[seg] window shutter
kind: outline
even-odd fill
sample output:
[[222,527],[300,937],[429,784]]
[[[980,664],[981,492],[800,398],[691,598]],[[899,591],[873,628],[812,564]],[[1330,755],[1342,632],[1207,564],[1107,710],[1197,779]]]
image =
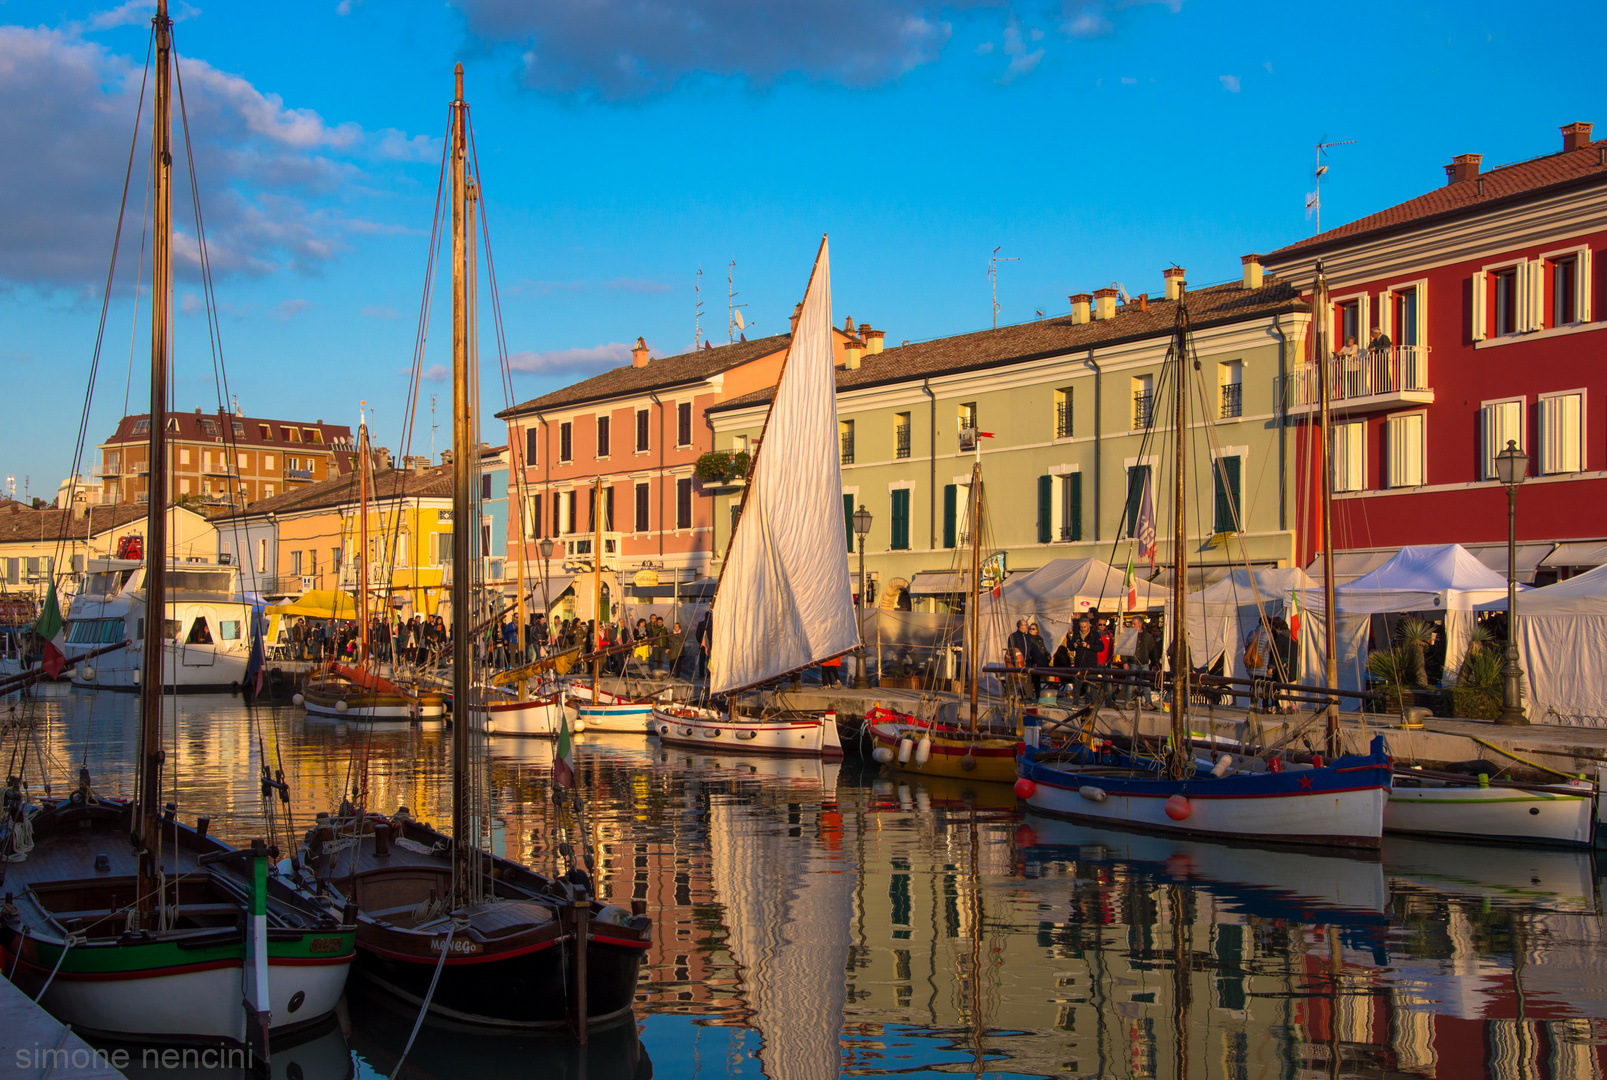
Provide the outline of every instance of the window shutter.
[[1377,301],[1378,313],[1378,329],[1394,341],[1393,313],[1390,302],[1391,296],[1388,290],[1379,292]]
[[1038,506],[1037,539],[1040,544],[1051,543],[1052,533],[1051,512],[1053,497],[1053,476],[1041,475],[1038,479]]
[[1577,288],[1576,309],[1576,319],[1581,322],[1592,321],[1593,280],[1592,275],[1592,251],[1588,248],[1582,248],[1578,254],[1576,277]]
[[1082,538],[1082,476],[1080,472],[1070,474],[1068,478],[1067,515],[1070,532],[1070,540],[1079,542]]
[[1214,529],[1216,533],[1237,532],[1238,528],[1236,513],[1239,502],[1239,486],[1240,458],[1236,456],[1218,458],[1213,470],[1216,496]]
[[1366,426],[1364,422],[1346,425],[1347,439],[1346,448],[1347,490],[1360,491],[1366,487],[1364,444]]
[[842,497],[843,502],[847,549],[849,553],[853,553],[855,546],[855,539],[853,525],[854,495],[845,493]]
[[909,521],[910,489],[896,489],[891,492],[892,527],[891,548],[900,550],[909,549]]
[[957,546],[957,485],[951,484],[943,486],[943,544],[945,548],[953,548]]
[[1481,408],[1483,435],[1482,455],[1483,459],[1483,478],[1491,479],[1495,477],[1494,458],[1498,451],[1497,442],[1499,437],[1498,424],[1498,411],[1496,406],[1491,405]]
[[1142,499],[1143,487],[1150,468],[1146,465],[1129,467],[1128,472],[1128,482],[1127,503],[1125,509],[1125,522],[1123,534],[1130,539],[1137,535],[1137,525]]
[[1481,270],[1474,272],[1471,279],[1470,306],[1471,317],[1470,322],[1470,339],[1476,342],[1485,340],[1487,335],[1487,314],[1486,310],[1487,290],[1487,274]]
[[1524,263],[1526,275],[1524,283],[1526,288],[1525,305],[1526,322],[1523,329],[1530,332],[1544,328],[1545,319],[1544,292],[1546,264],[1543,260],[1529,260]]

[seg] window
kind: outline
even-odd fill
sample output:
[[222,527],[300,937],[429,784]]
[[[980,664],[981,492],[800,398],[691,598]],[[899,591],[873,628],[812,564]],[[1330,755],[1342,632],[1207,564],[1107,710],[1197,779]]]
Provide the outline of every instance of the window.
[[1242,417],[1242,394],[1243,364],[1242,360],[1234,360],[1219,364],[1219,417],[1225,419]]
[[249,461],[248,454],[240,451],[237,455],[237,468],[243,470],[249,468]]
[[166,427],[168,432],[176,434],[180,432],[179,422],[177,417],[171,417],[167,420]]
[[453,559],[454,532],[449,530],[433,534],[436,542],[435,554],[436,558],[436,565],[441,566],[450,565]]
[[907,412],[895,414],[895,459],[906,459],[910,457],[911,449],[911,414]]
[[264,454],[262,468],[267,471],[272,471],[274,467],[274,455],[270,454]]
[[963,432],[968,429],[977,429],[978,421],[977,407],[975,403],[965,403],[958,406],[958,429]]
[[1494,331],[1497,336],[1520,332],[1519,314],[1518,267],[1510,267],[1490,273],[1495,313],[1495,326]]
[[1059,499],[1058,516],[1060,542],[1074,542],[1082,540],[1082,477],[1079,471],[1056,477],[1057,486],[1056,493]]
[[1515,441],[1520,449],[1526,446],[1523,428],[1524,410],[1525,403],[1523,399],[1484,403],[1481,408],[1482,452],[1482,478],[1488,480],[1497,479],[1495,463],[1496,456],[1505,449],[1509,440]]
[[204,434],[210,436],[218,436],[218,426],[215,420],[208,418],[202,418],[200,422]]
[[599,416],[597,420],[597,442],[596,456],[600,459],[610,457],[610,416]]
[[676,529],[690,529],[692,525],[692,487],[693,483],[690,477],[676,479]]
[[1054,495],[1054,477],[1050,475],[1043,475],[1038,478],[1038,504],[1036,524],[1037,542],[1041,544],[1050,543],[1054,537],[1053,507]]
[[220,639],[225,640],[240,640],[242,623],[237,620],[220,620]]
[[1577,321],[1577,306],[1579,274],[1579,261],[1576,256],[1571,255],[1548,260],[1549,286],[1551,292],[1550,319],[1549,325],[1554,327],[1567,325]]
[[1334,328],[1335,340],[1340,348],[1354,343],[1363,348],[1366,343],[1361,341],[1360,313],[1362,300],[1359,298],[1335,304],[1335,323]]
[[1386,436],[1388,459],[1387,485],[1391,488],[1421,486],[1424,482],[1424,416],[1421,412],[1390,417],[1387,422]]
[[265,573],[267,569],[267,538],[259,538],[258,544],[257,561],[255,569],[257,573]]
[[689,447],[692,443],[692,405],[688,402],[677,403],[677,447]]
[[839,421],[840,449],[841,463],[845,465],[853,464],[855,451],[854,420]]
[[331,553],[330,565],[333,573],[338,579],[342,566],[342,550],[340,546],[335,546],[330,549]]
[[526,497],[526,509],[524,525],[527,537],[534,539],[540,539],[543,535],[542,494],[535,494]]
[[318,575],[317,553],[317,549],[309,549],[307,553],[308,561],[306,573],[313,576]]
[[539,460],[539,428],[533,427],[525,429],[525,439],[526,447],[525,462],[526,466],[537,464]]
[[242,438],[245,436],[245,430],[243,422],[239,419],[231,421],[231,428],[234,436]]
[[943,547],[952,548],[957,547],[958,527],[958,508],[959,504],[958,485],[951,484],[943,486]]
[[638,409],[636,413],[636,452],[647,452],[650,448],[650,414],[648,409]]
[[1072,414],[1073,398],[1073,390],[1069,387],[1055,390],[1054,438],[1069,438],[1073,436],[1073,418]]
[[180,479],[180,490],[181,494],[188,494],[191,490],[191,480],[187,478]]
[[1150,478],[1150,465],[1134,465],[1127,468],[1127,495],[1125,511],[1126,535],[1129,539],[1137,536],[1140,512],[1145,489]]
[[304,430],[307,442],[317,444],[321,444],[323,441],[321,429],[315,428],[307,428],[302,430]]
[[853,527],[854,497],[853,493],[845,493],[842,497],[847,549],[850,554],[855,551],[855,536]]
[[291,552],[292,572],[293,575],[302,575],[302,569],[303,553],[299,550]]
[[909,488],[900,488],[891,490],[891,548],[897,550],[907,550],[910,546],[910,514],[911,492]]
[[1392,312],[1393,322],[1396,332],[1393,343],[1397,346],[1409,347],[1420,344],[1420,299],[1419,290],[1415,287],[1393,291],[1392,296],[1393,308]]
[[267,424],[259,424],[259,435],[262,440],[267,441],[273,441],[273,431],[271,426]]
[[561,462],[567,463],[572,461],[572,422],[562,422],[560,426],[560,437],[559,458]]
[[639,533],[650,531],[650,485],[646,483],[637,483],[634,488],[635,498],[635,531]]
[[1133,399],[1133,414],[1132,427],[1135,431],[1150,428],[1153,420],[1153,397],[1154,375],[1148,374],[1135,377],[1131,380]]
[[267,483],[263,485],[263,497],[268,498],[273,496],[275,492],[275,485],[271,483]]
[[1546,475],[1579,472],[1585,468],[1583,445],[1583,392],[1571,392],[1540,397],[1541,451],[1541,472]]
[[181,447],[179,450],[179,464],[185,466],[190,465],[190,449]]
[[1334,424],[1331,463],[1334,492],[1360,491],[1366,488],[1365,460],[1363,451],[1366,428],[1365,421]]
[[1215,491],[1214,534],[1229,533],[1241,531],[1243,510],[1241,502],[1241,459],[1238,455],[1230,456],[1225,455],[1215,460],[1213,471]]
[[132,430],[132,434],[137,435],[149,434],[151,424],[149,418],[135,420]]

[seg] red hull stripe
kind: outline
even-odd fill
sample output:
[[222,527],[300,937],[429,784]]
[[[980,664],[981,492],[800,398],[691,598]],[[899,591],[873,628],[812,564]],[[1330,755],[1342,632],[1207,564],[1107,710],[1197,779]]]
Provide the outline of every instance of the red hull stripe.
[[[1383,784],[1365,784],[1352,787],[1311,790],[1272,792],[1261,794],[1240,794],[1214,795],[1176,792],[1166,793],[1145,793],[1112,791],[1106,793],[1110,797],[1145,798],[1166,799],[1172,794],[1182,794],[1190,800],[1236,800],[1272,798],[1317,797],[1360,791],[1377,790],[1387,790]],[[1075,793],[1079,788],[1038,780],[1039,785]],[[1099,786],[1091,781],[1087,786]]]
[[[518,949],[475,955],[448,955],[446,962],[447,966],[456,966],[500,962],[547,949],[557,945],[562,939],[557,938]],[[418,964],[432,968],[439,963],[439,956],[424,956],[394,951],[370,944],[364,944],[359,947],[377,955],[402,962]]]
[[620,939],[594,934],[589,939],[590,943],[610,945],[627,948],[637,949],[645,951],[650,947],[650,942],[645,942],[629,939]]
[[[57,973],[56,979],[72,982],[126,981],[159,978],[242,966],[241,961],[225,960],[177,966],[114,972],[73,972],[64,968]],[[269,967],[300,966],[325,966],[350,965],[356,953],[349,953],[343,956],[326,958],[296,958],[270,959]],[[16,964],[36,974],[49,974],[51,968],[38,965],[24,958],[17,957]]]

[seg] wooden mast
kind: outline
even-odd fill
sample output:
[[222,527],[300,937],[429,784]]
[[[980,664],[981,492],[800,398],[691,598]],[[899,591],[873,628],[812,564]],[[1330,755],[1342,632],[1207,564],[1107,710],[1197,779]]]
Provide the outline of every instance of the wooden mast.
[[969,691],[970,731],[976,733],[978,725],[978,684],[980,669],[979,613],[981,589],[980,578],[980,543],[982,495],[981,481],[980,452],[979,447],[973,469],[968,512],[971,544],[971,593],[967,606],[971,646],[970,652]]
[[140,927],[155,929],[154,915],[166,902],[161,894],[159,810],[161,804],[162,716],[165,653],[168,472],[166,429],[171,307],[171,35],[166,0],[158,0],[154,21],[156,78],[152,136],[153,214],[150,416],[148,460],[145,596],[146,610],[140,690],[140,765],[135,843],[138,851],[137,898]]
[[460,62],[455,68],[455,96],[453,101],[450,155],[452,212],[453,298],[452,348],[453,352],[453,492],[452,591],[453,699],[456,715],[452,738],[453,906],[466,902],[473,892],[471,875],[476,871],[469,821],[469,743],[473,627],[471,561],[471,465],[472,447],[468,349],[466,187],[466,104],[463,99],[463,69]]
[[1174,341],[1175,369],[1174,453],[1175,495],[1173,526],[1173,653],[1172,734],[1173,748],[1169,771],[1174,779],[1183,779],[1193,767],[1187,717],[1190,665],[1188,645],[1186,604],[1188,559],[1187,547],[1186,490],[1188,474],[1188,391],[1191,379],[1191,368],[1187,350],[1188,320],[1186,301],[1179,295]]
[[[1336,645],[1335,573],[1332,537],[1332,471],[1328,460],[1332,426],[1329,379],[1329,361],[1327,300],[1328,291],[1323,264],[1319,261],[1316,265],[1316,280],[1313,299],[1313,317],[1315,324],[1314,347],[1319,386],[1319,429],[1316,454],[1321,494],[1320,505],[1321,539],[1323,559],[1325,678],[1328,689],[1336,691],[1338,684]],[[1343,750],[1339,724],[1337,698],[1331,698],[1325,709],[1327,748],[1330,759],[1340,756]]]
[[600,673],[601,661],[600,655],[602,627],[603,623],[601,610],[602,592],[602,577],[603,517],[605,511],[602,480],[600,474],[594,481],[593,501],[594,535],[593,543],[594,589],[594,623],[592,671],[592,704],[601,705]]
[[[357,468],[359,475],[360,500],[359,505],[359,531],[356,557],[357,585],[357,608],[359,649],[354,659],[358,666],[365,662],[370,650],[368,609],[367,604],[368,595],[369,501],[370,497],[369,480],[370,453],[365,413],[360,413]],[[361,404],[366,408],[366,401]]]

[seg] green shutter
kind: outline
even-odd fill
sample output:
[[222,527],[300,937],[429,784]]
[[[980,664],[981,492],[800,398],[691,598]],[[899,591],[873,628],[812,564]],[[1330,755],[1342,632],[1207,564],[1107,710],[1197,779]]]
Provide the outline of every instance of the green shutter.
[[1071,541],[1080,541],[1082,537],[1082,476],[1080,472],[1074,472],[1069,475],[1069,492],[1067,498],[1068,505],[1066,513]]
[[1240,458],[1236,456],[1219,458],[1213,471],[1215,486],[1215,512],[1214,533],[1238,532],[1238,525],[1235,521],[1235,508],[1240,508]]
[[909,541],[910,489],[896,489],[891,492],[891,548],[896,549],[909,549]]
[[852,494],[844,494],[842,497],[843,501],[847,549],[849,553],[853,553],[855,549],[855,540],[853,524],[854,498]]
[[1050,543],[1053,535],[1051,519],[1053,496],[1053,477],[1049,475],[1041,475],[1038,479],[1038,542],[1042,544]]
[[1128,483],[1127,502],[1125,512],[1125,536],[1131,538],[1136,536],[1138,519],[1141,507],[1144,485],[1149,473],[1149,465],[1128,467]]
[[953,548],[957,546],[957,485],[950,484],[944,486],[943,495],[943,544],[945,548]]

